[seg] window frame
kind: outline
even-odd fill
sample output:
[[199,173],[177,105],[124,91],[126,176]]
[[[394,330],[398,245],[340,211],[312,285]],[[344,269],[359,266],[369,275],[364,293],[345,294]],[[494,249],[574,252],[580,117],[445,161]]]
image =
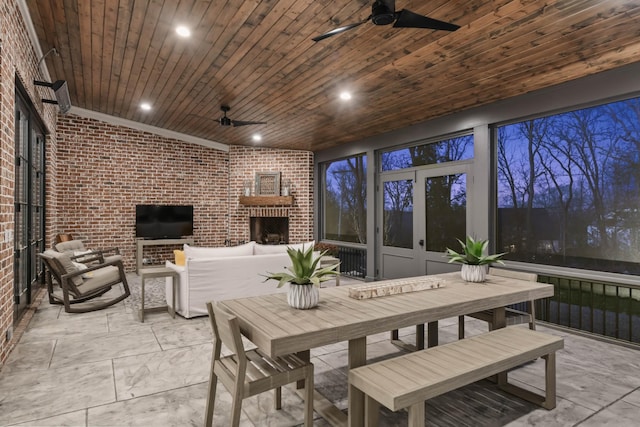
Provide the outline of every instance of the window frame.
[[[332,239],[326,238],[327,228],[326,220],[327,200],[327,172],[330,166],[334,163],[360,157],[364,159],[365,168],[364,175],[364,185],[366,197],[368,197],[367,191],[367,171],[370,166],[367,152],[360,152],[319,163],[319,188],[320,192],[319,203],[319,215],[320,219],[318,223],[318,240],[342,246],[361,248],[367,246],[367,242],[363,243]],[[367,202],[365,199],[365,219],[364,217],[365,228],[367,225]],[[367,238],[367,229],[364,234]]]
[[377,174],[382,174],[415,169],[454,162],[472,161],[474,157],[466,158],[468,159],[451,160],[447,162],[437,163],[433,163],[415,166],[415,165],[404,168],[387,170],[382,169],[383,163],[382,159],[384,154],[425,145],[429,145],[460,137],[468,136],[472,137],[472,141],[475,145],[475,135],[473,129],[469,128],[454,132],[447,133],[442,135],[438,135],[406,143],[383,148],[376,151],[376,166],[375,170]]
[[[492,241],[497,242],[498,226],[498,128],[520,123],[597,107],[602,107],[619,102],[635,99],[640,99],[640,92],[635,91],[616,96],[602,98],[557,109],[542,111],[536,113],[489,124],[490,138],[491,177],[490,184],[490,219],[489,230]],[[596,270],[571,266],[564,266],[521,261],[505,260],[505,266],[526,271],[531,271],[551,276],[568,276],[593,281],[612,282],[629,285],[640,285],[640,276],[630,273]],[[609,260],[599,258],[594,258],[594,260],[617,261],[613,259]]]

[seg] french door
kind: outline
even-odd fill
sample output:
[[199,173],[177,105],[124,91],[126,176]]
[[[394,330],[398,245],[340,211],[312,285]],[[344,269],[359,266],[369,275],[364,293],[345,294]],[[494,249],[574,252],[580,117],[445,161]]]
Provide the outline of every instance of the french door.
[[424,169],[401,172],[386,173],[381,176],[377,231],[378,235],[378,276],[382,279],[388,279],[446,272],[455,270],[455,266],[451,266],[443,255],[447,247],[456,249],[460,247],[456,239],[464,240],[469,228],[468,199],[473,182],[470,162],[432,166]]
[[14,319],[18,319],[28,304],[32,303],[32,296],[39,286],[42,269],[42,264],[37,258],[37,254],[44,250],[44,161],[45,155],[43,127],[35,114],[21,95],[16,92],[15,137],[15,190],[14,203],[15,209],[14,228],[15,232],[14,243]]

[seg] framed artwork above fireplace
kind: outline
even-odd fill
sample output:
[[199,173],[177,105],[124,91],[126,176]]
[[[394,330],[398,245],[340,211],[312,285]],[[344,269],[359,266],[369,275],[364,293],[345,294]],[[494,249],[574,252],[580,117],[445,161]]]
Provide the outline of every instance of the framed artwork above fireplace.
[[258,196],[280,196],[280,172],[256,172],[256,189],[255,194]]

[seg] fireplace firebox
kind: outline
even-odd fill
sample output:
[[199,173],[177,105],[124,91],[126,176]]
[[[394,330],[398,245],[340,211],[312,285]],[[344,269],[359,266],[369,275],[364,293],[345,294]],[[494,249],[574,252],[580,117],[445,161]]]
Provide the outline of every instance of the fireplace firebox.
[[250,239],[258,243],[275,245],[280,244],[289,244],[289,217],[250,217]]

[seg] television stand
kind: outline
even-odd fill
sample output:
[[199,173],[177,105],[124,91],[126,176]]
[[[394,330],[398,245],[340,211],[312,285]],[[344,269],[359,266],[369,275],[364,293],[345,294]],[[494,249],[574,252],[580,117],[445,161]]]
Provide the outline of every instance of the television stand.
[[[137,239],[136,264],[136,274],[143,268],[143,255],[145,246],[175,245],[180,245],[185,244],[194,245],[194,238],[181,238],[177,239]],[[164,267],[164,265],[158,265],[155,267]],[[144,266],[153,268],[155,266]]]

